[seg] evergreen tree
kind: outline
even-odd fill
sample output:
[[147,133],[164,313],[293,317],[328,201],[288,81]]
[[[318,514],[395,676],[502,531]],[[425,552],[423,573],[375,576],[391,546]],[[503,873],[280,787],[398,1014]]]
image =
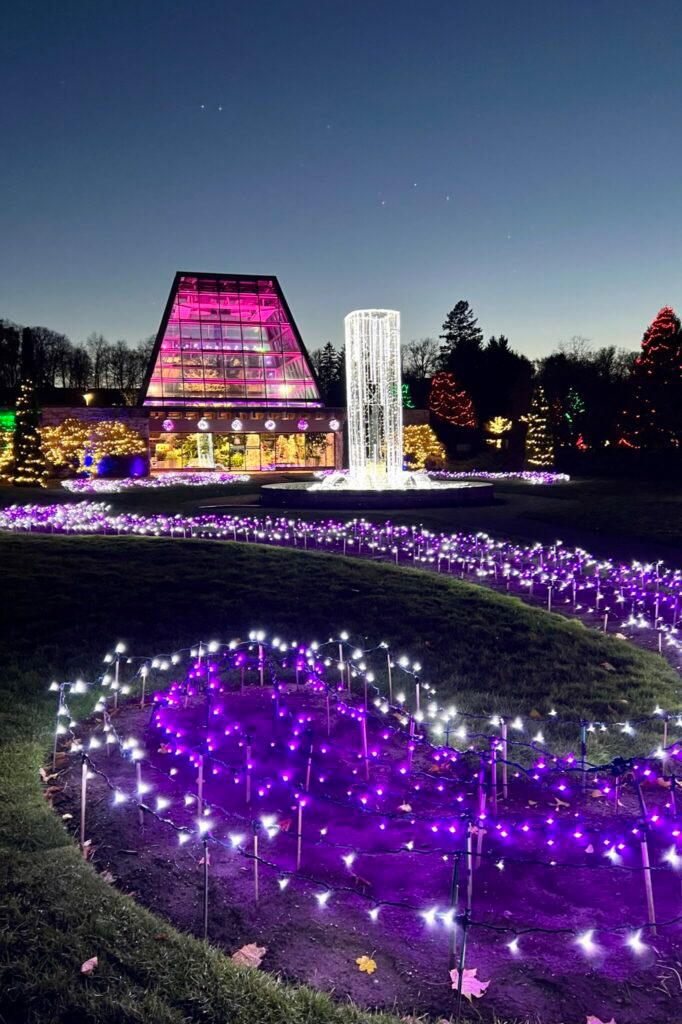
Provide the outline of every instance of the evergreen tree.
[[643,336],[640,353],[633,366],[630,379],[631,398],[628,406],[622,414],[619,444],[629,448],[648,449],[678,447],[682,442],[682,337],[680,321],[671,307],[664,307],[659,312]]
[[483,334],[467,300],[459,300],[447,316],[442,328],[443,333],[439,335],[441,341],[440,350],[440,369],[456,373],[458,378],[467,386],[471,385],[472,379],[479,367],[481,354]]
[[22,375],[16,405],[15,429],[13,443],[13,455],[14,461],[13,480],[14,486],[45,486],[45,478],[47,474],[39,429],[39,413],[33,375],[33,338],[31,330],[25,327],[22,333]]
[[523,411],[528,408],[532,387],[533,368],[531,362],[524,356],[514,351],[510,346],[507,337],[501,335],[489,339],[482,351],[481,368],[481,377],[475,382],[463,382],[472,395],[478,415],[479,421],[483,422],[500,415],[507,418],[518,419]]
[[550,410],[543,387],[538,383],[534,391],[529,412],[525,418],[527,423],[527,431],[525,449],[525,458],[526,466],[531,469],[551,469],[554,465],[554,448],[550,417]]
[[469,395],[465,389],[459,388],[453,374],[448,372],[440,372],[432,378],[429,400],[429,408],[437,416],[454,426],[463,427],[476,427],[476,418],[473,403]]
[[342,383],[345,379],[345,366],[343,353],[338,353],[331,342],[327,342],[323,347],[312,353],[311,360],[316,372],[323,400],[328,405],[335,405],[344,403],[340,392]]

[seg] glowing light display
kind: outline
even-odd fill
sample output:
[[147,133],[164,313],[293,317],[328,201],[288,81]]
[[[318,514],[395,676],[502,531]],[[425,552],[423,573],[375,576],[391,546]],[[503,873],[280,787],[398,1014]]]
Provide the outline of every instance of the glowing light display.
[[[343,630],[323,642],[290,640],[257,630],[240,640],[204,642],[155,658],[126,655],[119,675],[121,643],[106,658],[92,725],[75,725],[66,699],[87,687],[80,681],[50,685],[57,698],[54,750],[63,747],[81,759],[80,840],[85,849],[89,800],[97,800],[96,830],[123,814],[141,853],[147,842],[144,821],[154,822],[154,848],[162,837],[203,855],[204,935],[209,933],[209,864],[239,857],[253,888],[241,897],[261,906],[277,901],[277,914],[356,914],[358,932],[411,935],[411,943],[433,943],[432,976],[466,972],[467,931],[494,956],[617,958],[621,975],[640,970],[649,934],[667,944],[667,926],[678,923],[680,819],[669,775],[682,760],[682,744],[667,743],[668,770],[646,751],[603,763],[590,759],[583,727],[620,729],[622,722],[583,723],[577,713],[518,716],[470,714],[440,701],[425,669],[406,655],[396,656],[386,643],[358,644]],[[122,735],[110,711],[126,695],[139,703],[144,730]],[[589,887],[605,907],[594,922],[583,921]],[[552,909],[533,903],[528,882],[540,901],[545,878]],[[581,757],[565,749],[571,731],[580,735]],[[528,738],[540,723],[550,741]],[[668,713],[658,709],[644,720],[661,722]]]
[[303,342],[276,278],[180,273],[175,279],[153,352],[143,404],[147,406],[273,406],[316,407],[322,404]]
[[349,475],[355,486],[370,488],[401,487],[403,482],[402,395],[400,361],[400,313],[391,310],[371,309],[354,311],[345,317],[345,341],[349,450]]

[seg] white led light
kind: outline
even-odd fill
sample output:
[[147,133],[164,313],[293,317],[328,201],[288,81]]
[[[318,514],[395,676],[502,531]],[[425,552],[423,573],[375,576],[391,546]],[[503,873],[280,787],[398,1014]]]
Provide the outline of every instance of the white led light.
[[641,941],[641,929],[626,936],[626,943],[628,946],[635,954],[640,955],[648,949],[647,945]]
[[438,907],[433,907],[426,911],[422,911],[421,915],[429,926],[433,926],[435,922],[438,911]]

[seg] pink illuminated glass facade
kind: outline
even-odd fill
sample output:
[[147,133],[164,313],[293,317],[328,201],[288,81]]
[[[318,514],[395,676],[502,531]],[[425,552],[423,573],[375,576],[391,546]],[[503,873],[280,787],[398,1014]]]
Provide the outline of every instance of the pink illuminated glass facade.
[[290,313],[276,278],[180,273],[175,279],[154,350],[143,405],[155,407],[263,406],[272,407],[319,407],[322,403],[301,337]]

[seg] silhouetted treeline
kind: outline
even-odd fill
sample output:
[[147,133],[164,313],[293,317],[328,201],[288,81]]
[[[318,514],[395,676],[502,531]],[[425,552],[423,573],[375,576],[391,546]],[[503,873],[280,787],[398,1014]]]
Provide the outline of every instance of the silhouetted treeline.
[[[117,388],[124,392],[133,392],[141,386],[150,356],[154,338],[145,339],[133,347],[121,340],[111,343],[100,334],[92,333],[83,344],[74,344],[67,336],[41,326],[30,328],[33,344],[33,375],[37,388]],[[2,318],[0,322],[0,387],[17,388],[21,375],[21,344],[22,326]]]

